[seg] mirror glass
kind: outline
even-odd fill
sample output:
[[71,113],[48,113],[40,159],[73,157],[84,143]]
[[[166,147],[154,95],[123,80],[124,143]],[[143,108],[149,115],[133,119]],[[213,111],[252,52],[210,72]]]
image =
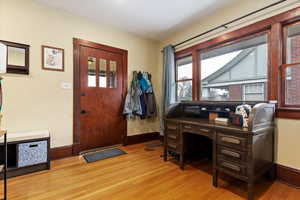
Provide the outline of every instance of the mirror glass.
[[13,47],[8,46],[7,49],[7,59],[8,65],[19,66],[24,66],[25,68],[25,49],[21,48]]

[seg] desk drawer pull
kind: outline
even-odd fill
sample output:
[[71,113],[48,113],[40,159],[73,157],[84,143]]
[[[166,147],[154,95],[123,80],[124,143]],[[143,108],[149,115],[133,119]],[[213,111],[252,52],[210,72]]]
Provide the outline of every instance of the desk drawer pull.
[[239,172],[241,171],[241,168],[240,167],[226,162],[222,162],[222,164],[221,165],[226,168]]
[[169,135],[168,133],[167,137],[175,140],[176,138],[177,140],[177,136],[175,135]]
[[223,137],[222,136],[221,141],[234,144],[241,144],[241,141],[238,139],[233,138],[229,137]]
[[210,131],[210,130],[198,127],[188,125],[184,125],[184,128],[188,129],[192,129],[193,128],[203,132],[209,133]]
[[207,129],[204,129],[200,128],[199,130],[203,132],[206,132],[207,133],[211,131]]
[[228,150],[222,149],[221,152],[222,154],[233,157],[238,158],[242,157],[241,156],[239,153],[230,151]]
[[177,130],[177,127],[175,126],[167,126],[167,129],[172,130]]
[[172,149],[176,149],[177,147],[177,145],[175,144],[170,144],[169,142],[168,147],[174,148]]

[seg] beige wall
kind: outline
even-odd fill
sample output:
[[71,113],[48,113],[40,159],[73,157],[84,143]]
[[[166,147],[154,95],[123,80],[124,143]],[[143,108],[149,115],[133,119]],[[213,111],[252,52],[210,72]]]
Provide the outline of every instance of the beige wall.
[[[183,29],[171,35],[161,43],[161,48],[169,44],[175,44],[200,33],[209,30],[209,29],[222,24],[272,3],[277,2],[274,0],[242,0],[234,5],[226,8],[202,20],[196,21]],[[299,156],[300,148],[299,144],[300,138],[299,129],[300,131],[300,120],[277,119],[276,144],[276,159],[278,164],[280,164],[298,169],[300,169],[300,161]],[[236,23],[227,30],[221,30],[214,32],[214,33],[194,41],[180,48],[181,49],[206,40],[247,25],[266,18],[283,12],[291,9],[300,6],[299,0],[288,0],[287,2],[281,5],[264,12],[253,17],[248,18],[239,23]],[[162,58],[161,54],[159,59],[161,67]]]
[[[171,35],[162,42],[161,41],[159,50],[156,42],[146,40],[106,27],[101,27],[81,18],[37,4],[30,0],[0,0],[0,39],[29,44],[31,45],[30,62],[30,76],[5,75],[4,86],[4,116],[3,126],[13,132],[42,129],[50,129],[53,147],[72,144],[72,90],[66,90],[59,87],[62,82],[73,82],[73,63],[72,38],[76,37],[101,43],[129,50],[129,74],[134,70],[145,70],[153,73],[153,80],[159,102],[161,92],[160,88],[161,82],[162,57],[159,51],[162,47],[170,43],[174,44],[192,36],[266,5],[276,1],[272,0],[244,0],[200,21],[195,22],[182,30]],[[299,132],[300,126],[300,120],[277,119],[277,127],[276,142],[277,162],[283,165],[300,169],[300,161],[298,157],[300,136]],[[57,46],[65,49],[65,72],[54,72],[41,70],[41,45]],[[262,19],[290,9],[300,5],[299,1],[289,0],[286,5],[256,16],[232,27],[226,31],[230,31]],[[138,121],[128,122],[128,135],[132,135],[147,132],[158,131],[159,125],[157,121]],[[205,40],[224,33],[223,29],[201,40]]]
[[[5,40],[28,44],[30,45],[30,75],[5,75],[3,84],[4,94],[4,108],[3,112],[4,116],[2,128],[7,128],[10,132],[35,130],[44,129],[50,129],[51,135],[52,147],[70,145],[73,141],[72,137],[73,91],[61,88],[61,82],[73,83],[73,49],[72,38],[75,37],[100,43],[128,50],[128,71],[129,76],[133,70],[142,70],[147,71],[153,74],[154,88],[160,88],[159,78],[157,72],[158,65],[157,58],[158,44],[153,41],[147,40],[107,27],[100,26],[82,18],[73,16],[70,14],[43,6],[31,0],[0,0],[0,40]],[[65,49],[65,72],[60,72],[46,71],[41,69],[41,45],[46,45],[58,47]],[[128,135],[157,131],[159,130],[159,124],[157,120],[149,121],[143,121],[137,120],[128,122]]]
[[[278,0],[241,0],[233,5],[225,8],[218,12],[203,19],[193,22],[189,25],[187,27],[183,28],[177,32],[175,32],[164,40],[161,44],[162,47],[168,44],[175,44],[200,33],[206,31],[219,25],[223,24],[236,18],[240,17],[253,11],[259,9],[277,1]],[[269,17],[278,14],[296,7],[300,5],[300,0],[288,0],[284,3],[276,6],[249,17],[238,22],[233,23],[232,25],[228,25],[228,29],[225,30],[225,28],[221,29],[197,39],[184,45],[179,48],[177,48],[178,50],[209,39],[245,26]]]

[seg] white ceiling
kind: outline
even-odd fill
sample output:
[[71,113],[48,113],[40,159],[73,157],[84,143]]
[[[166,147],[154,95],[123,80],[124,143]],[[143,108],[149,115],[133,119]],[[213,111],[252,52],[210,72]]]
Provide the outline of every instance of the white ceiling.
[[61,9],[70,12],[70,13],[84,17],[94,21],[102,25],[108,25],[149,39],[162,40],[169,34],[182,28],[191,23],[191,22],[211,14],[224,7],[238,1],[239,0],[36,0],[49,6]]

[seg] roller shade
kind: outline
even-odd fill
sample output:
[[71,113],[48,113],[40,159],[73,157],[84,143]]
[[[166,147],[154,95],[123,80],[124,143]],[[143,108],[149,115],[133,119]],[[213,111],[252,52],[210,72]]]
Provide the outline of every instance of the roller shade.
[[295,24],[297,25],[289,26],[288,29],[288,37],[292,37],[295,36],[300,35],[300,24]]
[[267,42],[267,34],[265,34],[249,39],[234,43],[223,47],[217,48],[204,52],[200,52],[201,58],[202,60],[207,59],[218,56],[233,52],[243,50],[250,48],[260,46],[258,45],[266,44]]
[[192,56],[187,57],[183,58],[177,60],[176,63],[177,66],[180,66],[192,63]]

